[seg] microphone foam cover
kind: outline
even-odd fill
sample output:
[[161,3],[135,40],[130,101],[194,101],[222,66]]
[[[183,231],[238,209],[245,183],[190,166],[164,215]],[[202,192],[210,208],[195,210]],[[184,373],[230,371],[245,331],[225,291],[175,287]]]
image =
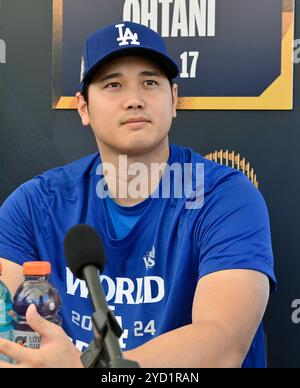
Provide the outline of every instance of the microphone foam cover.
[[64,250],[68,265],[74,275],[80,279],[84,279],[83,274],[83,268],[88,265],[95,265],[102,273],[105,263],[105,255],[101,240],[95,230],[91,227],[89,225],[79,224],[69,230],[64,241]]

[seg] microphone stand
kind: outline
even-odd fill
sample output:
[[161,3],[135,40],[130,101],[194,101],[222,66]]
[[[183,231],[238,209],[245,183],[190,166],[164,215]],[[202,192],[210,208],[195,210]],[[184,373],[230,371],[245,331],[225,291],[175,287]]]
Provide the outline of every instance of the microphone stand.
[[117,321],[112,311],[108,309],[105,301],[100,299],[98,295],[104,295],[101,285],[99,281],[99,277],[95,276],[95,268],[92,266],[88,266],[83,270],[85,275],[85,276],[95,311],[92,317],[92,321],[94,333],[94,338],[87,349],[80,358],[85,368],[138,368],[140,367],[138,363],[123,358],[119,343],[119,339],[122,334],[122,330]]

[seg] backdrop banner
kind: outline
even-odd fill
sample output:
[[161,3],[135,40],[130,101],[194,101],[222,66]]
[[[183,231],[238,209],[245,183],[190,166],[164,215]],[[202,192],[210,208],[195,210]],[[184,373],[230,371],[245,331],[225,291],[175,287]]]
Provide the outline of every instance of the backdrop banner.
[[294,33],[294,0],[121,0],[110,0],[108,5],[107,0],[53,0],[53,109],[71,109],[76,107],[74,96],[79,87],[80,61],[85,39],[90,34],[106,24],[118,23],[123,20],[141,23],[155,30],[165,38],[170,54],[177,62],[181,70],[178,80],[180,97],[177,109],[276,109],[288,110],[293,108],[293,62],[292,58]]

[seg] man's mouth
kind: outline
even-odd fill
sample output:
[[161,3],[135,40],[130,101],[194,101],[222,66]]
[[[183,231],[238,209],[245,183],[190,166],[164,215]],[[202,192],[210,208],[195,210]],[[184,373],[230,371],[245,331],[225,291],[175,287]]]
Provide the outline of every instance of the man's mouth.
[[127,120],[123,122],[123,125],[127,125],[131,127],[138,127],[144,125],[151,122],[147,119],[143,117],[136,117]]
[[134,123],[145,122],[150,122],[149,120],[143,117],[134,117],[136,118],[132,118],[125,121],[124,124]]

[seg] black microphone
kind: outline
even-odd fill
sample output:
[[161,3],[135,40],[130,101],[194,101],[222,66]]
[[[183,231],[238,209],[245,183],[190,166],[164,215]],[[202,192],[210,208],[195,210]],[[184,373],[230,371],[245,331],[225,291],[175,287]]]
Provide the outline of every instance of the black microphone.
[[91,227],[87,225],[78,225],[70,229],[65,238],[64,245],[65,254],[69,267],[74,275],[76,277],[82,280],[85,280],[89,289],[91,298],[93,304],[94,310],[100,310],[106,313],[108,309],[99,280],[98,271],[102,272],[105,264],[105,258],[103,246],[95,230]]
[[[122,331],[115,318],[111,310],[108,308],[100,280],[98,270],[102,272],[105,264],[105,256],[103,247],[101,241],[96,232],[93,228],[87,225],[78,225],[69,230],[65,238],[64,244],[65,254],[69,267],[74,275],[78,278],[86,281],[90,294],[95,313],[92,317],[96,340],[91,343],[90,350],[89,361],[83,361],[86,367],[95,367],[96,363],[95,357],[103,356],[103,350],[106,360],[102,360],[101,367],[138,367],[138,365],[127,360],[124,360],[120,347],[118,339],[121,335]],[[101,341],[101,350],[99,344]]]

